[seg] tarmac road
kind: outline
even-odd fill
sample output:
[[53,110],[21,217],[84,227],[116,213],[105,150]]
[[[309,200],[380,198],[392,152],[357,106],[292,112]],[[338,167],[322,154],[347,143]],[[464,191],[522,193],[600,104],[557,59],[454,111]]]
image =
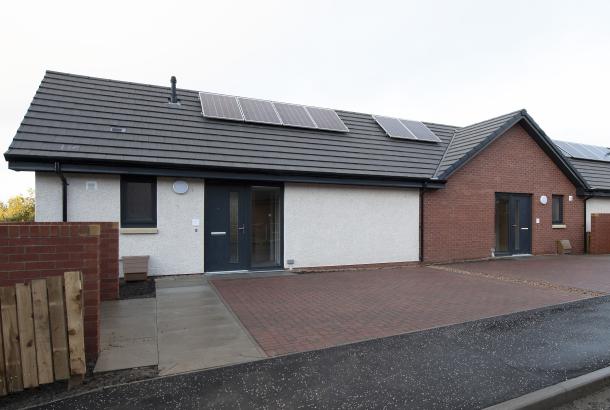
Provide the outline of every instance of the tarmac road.
[[107,388],[45,405],[53,409],[148,408],[152,409],[203,408],[239,409],[258,408],[347,408],[474,409],[489,406],[610,365],[610,295],[545,308],[445,327],[221,368],[156,379]]

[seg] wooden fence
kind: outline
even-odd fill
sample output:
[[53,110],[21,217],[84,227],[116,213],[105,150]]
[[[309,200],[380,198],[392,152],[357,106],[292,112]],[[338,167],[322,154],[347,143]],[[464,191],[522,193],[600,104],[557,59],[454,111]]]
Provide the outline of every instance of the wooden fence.
[[68,380],[72,383],[77,383],[83,380],[86,370],[83,316],[83,281],[81,272],[65,272],[64,277],[56,276],[33,280],[28,283],[19,283],[12,286],[0,287],[0,396],[60,380]]

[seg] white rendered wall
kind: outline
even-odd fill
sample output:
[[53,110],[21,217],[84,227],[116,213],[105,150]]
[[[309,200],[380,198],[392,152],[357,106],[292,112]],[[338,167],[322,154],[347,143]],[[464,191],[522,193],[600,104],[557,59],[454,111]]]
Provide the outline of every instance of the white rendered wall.
[[586,231],[589,232],[591,231],[591,213],[610,213],[610,198],[591,198],[586,201]]
[[[203,231],[204,181],[200,179],[188,180],[189,190],[186,194],[178,195],[172,191],[173,178],[157,178],[157,224],[158,232],[154,234],[120,234],[119,243],[119,256],[150,255],[149,272],[153,275],[203,273]],[[120,222],[120,176],[109,175],[66,174],[68,182],[68,221]],[[62,221],[61,182],[55,174],[36,173],[36,221]],[[86,191],[86,183],[95,181],[98,189],[91,191]],[[196,233],[192,223],[192,219],[199,219],[200,224]]]
[[284,194],[284,266],[288,267],[286,260],[294,259],[294,268],[307,267],[415,261],[419,260],[419,191],[414,189],[377,188],[328,185],[295,184],[286,184]]

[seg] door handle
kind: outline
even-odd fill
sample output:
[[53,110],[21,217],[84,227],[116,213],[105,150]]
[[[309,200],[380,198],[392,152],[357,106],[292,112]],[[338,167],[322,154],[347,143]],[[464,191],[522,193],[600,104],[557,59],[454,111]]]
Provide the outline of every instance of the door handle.
[[242,227],[238,227],[238,231],[239,230],[243,232],[245,229],[245,225],[240,226]]
[[524,230],[529,230],[529,227],[522,227],[519,229]]
[[219,236],[226,235],[226,232],[224,231],[214,231],[210,232],[210,235],[213,236]]

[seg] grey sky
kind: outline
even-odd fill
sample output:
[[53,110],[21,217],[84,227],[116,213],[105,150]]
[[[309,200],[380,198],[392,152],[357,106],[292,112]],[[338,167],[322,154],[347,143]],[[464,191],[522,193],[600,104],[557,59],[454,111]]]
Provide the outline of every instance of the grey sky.
[[[22,1],[2,4],[3,20],[0,29],[2,63],[0,69],[0,151],[6,151],[46,69],[138,82],[168,85],[170,76],[177,75],[179,87],[381,114],[456,125],[464,125],[525,107],[552,138],[610,146],[610,127],[608,123],[610,84],[610,2],[606,1],[327,1],[243,1],[147,2],[113,1],[94,2],[42,1]],[[3,157],[0,161],[0,201],[33,186],[33,175],[9,171]]]

